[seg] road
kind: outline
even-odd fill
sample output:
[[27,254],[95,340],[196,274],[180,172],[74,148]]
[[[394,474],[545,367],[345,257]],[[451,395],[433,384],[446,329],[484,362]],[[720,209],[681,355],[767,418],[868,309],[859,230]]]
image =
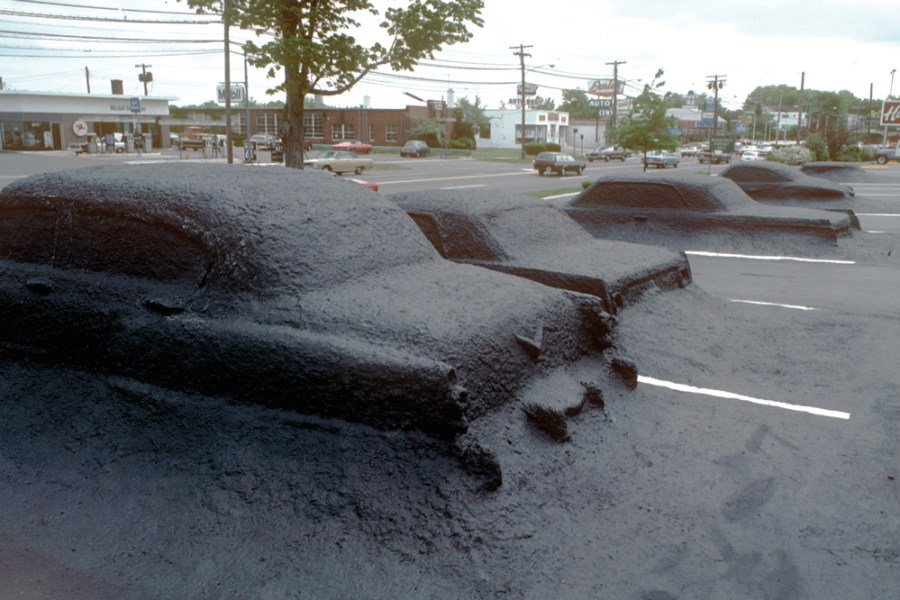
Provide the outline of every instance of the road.
[[[480,493],[452,461],[422,440],[246,407],[224,407],[218,402],[80,374],[30,373],[30,364],[0,363],[0,540],[0,589],[25,590],[11,597],[154,600],[196,597],[438,598],[545,598],[655,600],[706,598],[833,600],[895,597],[900,574],[900,371],[900,255],[900,165],[889,165],[873,183],[856,184],[863,230],[840,241],[827,256],[723,256],[714,248],[688,248],[695,284],[652,296],[620,313],[616,351],[637,363],[641,380],[635,391],[610,391],[603,410],[573,418],[570,443],[554,444],[535,436],[515,407],[497,414],[481,443],[495,453],[504,470],[504,485],[494,494]],[[565,190],[611,169],[640,169],[638,162],[592,164],[583,177],[540,177],[521,165],[466,160],[377,158],[378,166],[363,177],[378,182],[382,193],[481,186],[510,191]],[[42,170],[70,168],[100,160],[173,160],[172,155],[118,158],[1,154],[0,184]],[[717,171],[688,160],[679,170]]]

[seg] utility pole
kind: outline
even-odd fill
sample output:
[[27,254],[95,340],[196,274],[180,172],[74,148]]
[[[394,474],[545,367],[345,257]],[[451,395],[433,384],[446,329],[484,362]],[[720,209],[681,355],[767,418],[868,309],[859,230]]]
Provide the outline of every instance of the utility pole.
[[152,67],[152,65],[140,64],[135,66],[135,68],[142,68],[142,73],[139,77],[139,81],[143,83],[145,96],[149,95],[148,94],[148,82],[152,81],[153,79],[152,73],[148,73],[147,70],[148,67]]
[[87,94],[91,94],[90,83],[90,74],[89,69],[86,65],[85,68],[85,74],[86,82]]
[[225,114],[227,164],[233,164],[232,132],[231,119],[231,90],[230,67],[230,28],[229,23],[230,19],[229,0],[223,0],[224,43],[225,55]]
[[[618,83],[618,65],[627,63],[624,61],[620,61],[616,60],[616,61],[604,63],[607,65],[611,65],[614,67],[613,90],[612,113],[610,124],[610,131],[615,130],[617,119],[617,105]],[[607,142],[615,144],[613,137],[608,137]]]
[[724,87],[726,80],[725,75],[717,75],[707,76],[707,88],[714,90],[714,113],[713,128],[711,129],[709,143],[710,141],[710,152],[713,152],[712,142],[713,132],[717,133],[718,127],[718,90]]
[[512,53],[520,58],[521,80],[520,98],[521,104],[521,159],[525,159],[526,155],[525,148],[526,138],[525,134],[526,126],[526,113],[525,96],[526,92],[525,71],[525,64],[524,60],[526,56],[530,57],[532,55],[524,53],[524,49],[533,47],[520,44],[519,46],[511,46],[510,49],[519,51]]
[[798,116],[797,131],[796,136],[798,146],[801,141],[801,134],[803,119],[804,92],[805,86],[805,72],[801,72],[801,84],[799,93]]

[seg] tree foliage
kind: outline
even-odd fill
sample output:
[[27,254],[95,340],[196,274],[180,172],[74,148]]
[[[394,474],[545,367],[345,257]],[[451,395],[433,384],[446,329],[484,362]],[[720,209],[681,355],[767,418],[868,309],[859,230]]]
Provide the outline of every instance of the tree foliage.
[[[410,70],[422,59],[431,57],[445,45],[468,41],[472,35],[467,28],[471,25],[482,26],[483,0],[411,0],[402,6],[392,5],[381,12],[371,0],[182,0],[199,12],[223,14],[225,22],[257,34],[257,39],[271,41],[247,42],[245,48],[249,63],[267,70],[270,79],[281,75],[282,81],[268,91],[282,91],[286,94],[284,143],[286,167],[302,168],[304,98],[311,94],[334,96],[348,91],[370,72],[384,65],[397,71]],[[384,42],[363,43],[358,38],[371,37],[374,30],[384,37]]]
[[464,96],[457,99],[455,110],[461,123],[468,124],[474,138],[482,131],[487,131],[490,127],[490,121],[485,112],[487,107],[481,104],[481,99],[476,94],[474,102],[470,101]]
[[659,80],[664,74],[663,70],[659,69],[651,83],[645,85],[642,92],[633,102],[633,110],[632,117],[614,129],[612,133],[612,138],[616,144],[640,151],[646,156],[648,150],[667,149],[673,149],[678,146],[679,138],[667,132],[676,125],[675,118],[666,115],[668,94],[660,94],[659,90],[665,83]]
[[583,120],[596,118],[598,109],[595,107],[591,107],[587,92],[580,89],[564,89],[562,92],[562,102],[558,109],[569,113],[571,119],[578,119]]

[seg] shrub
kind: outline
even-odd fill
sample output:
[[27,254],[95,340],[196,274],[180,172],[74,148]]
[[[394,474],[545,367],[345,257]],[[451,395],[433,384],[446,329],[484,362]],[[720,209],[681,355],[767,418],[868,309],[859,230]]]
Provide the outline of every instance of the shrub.
[[814,160],[813,154],[811,150],[805,147],[797,145],[779,147],[773,150],[768,156],[768,160],[785,164],[797,166],[805,164]]
[[525,149],[526,155],[536,155],[542,152],[547,151],[547,145],[543,143],[525,143]]
[[806,148],[809,149],[812,154],[812,161],[826,161],[830,160],[830,154],[825,139],[821,136],[817,134],[810,135],[806,142]]
[[546,150],[549,151],[556,152],[560,152],[562,148],[560,144],[554,143],[546,143],[545,146]]
[[471,150],[476,148],[475,139],[468,137],[458,137],[450,140],[449,145],[450,148],[457,149]]
[[874,152],[869,148],[862,147],[855,145],[843,146],[838,157],[838,161],[851,162],[863,162],[873,160],[874,156]]

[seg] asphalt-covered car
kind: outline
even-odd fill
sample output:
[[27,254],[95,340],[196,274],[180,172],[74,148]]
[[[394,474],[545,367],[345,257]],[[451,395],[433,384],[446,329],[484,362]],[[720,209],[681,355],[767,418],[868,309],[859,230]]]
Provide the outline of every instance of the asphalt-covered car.
[[371,169],[373,165],[373,160],[368,157],[362,157],[353,152],[332,150],[319,152],[316,157],[305,161],[304,164],[323,170],[333,172],[338,175],[342,175],[345,172],[352,172],[357,175],[362,174],[365,169]]
[[372,150],[372,145],[359,140],[345,140],[332,146],[332,150],[339,151],[345,151],[354,152],[358,154],[369,154]]
[[430,155],[430,148],[425,141],[418,140],[409,140],[401,147],[400,154],[401,157],[424,157]]
[[493,190],[433,190],[390,195],[391,199],[408,213],[444,258],[508,273],[554,287],[591,294],[601,298],[608,312],[613,313],[648,290],[666,290],[680,288],[692,282],[690,267],[684,254],[659,247],[595,239],[556,206],[544,200],[523,195]]
[[655,151],[653,152],[648,152],[646,155],[642,157],[642,161],[646,167],[664,168],[670,166],[677,169],[679,162],[679,157],[674,153],[666,151]]
[[753,200],[732,181],[718,177],[704,177],[693,174],[658,174],[636,173],[603,176],[563,207],[566,213],[596,237],[665,245],[676,249],[765,249],[771,242],[805,247],[814,242],[834,246],[839,238],[850,233],[852,225],[849,215],[830,211],[765,205]]
[[622,147],[609,146],[607,147],[600,147],[585,153],[584,158],[591,162],[595,160],[602,160],[606,162],[613,159],[622,161],[624,162],[629,154],[627,150]]
[[7,352],[163,386],[401,430],[420,429],[442,439],[455,439],[479,416],[520,398],[530,384],[569,376],[591,380],[611,343],[613,322],[597,297],[551,288],[522,278],[443,260],[406,213],[393,202],[354,183],[315,171],[218,164],[110,165],[35,175],[0,189],[0,346]]
[[851,218],[854,228],[860,229],[859,221],[853,209],[855,193],[851,186],[830,181],[804,173],[800,168],[769,161],[754,161],[735,164],[724,169],[718,176],[734,181],[749,195],[760,202],[775,205],[818,208],[846,213]]
[[729,166],[719,173],[720,177],[730,179],[736,183],[750,196],[758,200],[804,199],[814,200],[843,199],[853,198],[855,194],[852,187],[834,183],[813,177],[803,172],[799,168],[770,161],[754,161],[750,163],[740,163]]
[[576,160],[575,158],[568,154],[557,152],[541,152],[532,161],[533,167],[542,177],[547,170],[561,176],[568,173],[582,174],[587,166],[585,162]]

